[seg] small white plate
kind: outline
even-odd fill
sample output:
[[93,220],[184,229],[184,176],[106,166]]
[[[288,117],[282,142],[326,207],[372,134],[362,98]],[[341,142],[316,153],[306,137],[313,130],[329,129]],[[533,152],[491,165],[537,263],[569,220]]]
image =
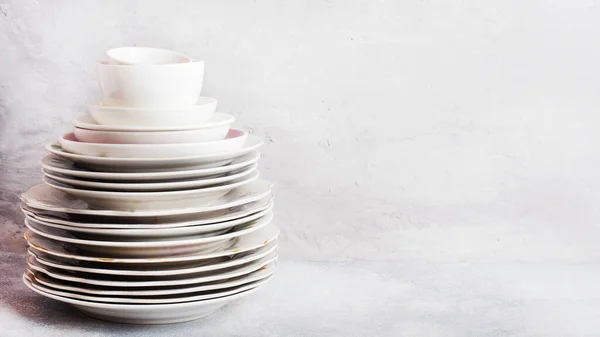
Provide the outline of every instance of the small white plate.
[[264,266],[260,269],[251,273],[234,278],[226,280],[207,283],[197,286],[184,286],[153,288],[147,289],[108,288],[77,283],[56,279],[49,276],[43,273],[36,273],[28,269],[29,273],[34,275],[37,281],[41,284],[50,287],[67,291],[88,294],[104,296],[133,296],[137,297],[152,296],[160,296],[205,291],[235,287],[266,278],[274,274],[275,270],[275,262]]
[[[84,129],[102,131],[127,132],[166,132],[173,131],[202,130],[206,131],[213,130],[229,129],[231,124],[235,121],[235,117],[229,114],[219,112],[211,113],[211,118],[200,123],[183,123],[177,119],[166,122],[164,121],[157,123],[151,121],[150,125],[142,123],[141,127],[137,121],[137,114],[152,112],[157,115],[161,116],[162,120],[171,116],[173,112],[168,110],[162,109],[130,108],[122,107],[109,107],[98,105],[90,105],[91,116],[87,115],[76,118],[73,126]],[[111,119],[115,123],[100,123],[93,117],[96,113],[91,109],[95,107],[102,108],[105,113],[110,112],[116,115]],[[128,117],[136,123],[125,121],[125,125],[123,125],[123,115],[132,115]],[[175,110],[176,114],[181,114],[191,107]]]
[[[91,253],[113,257],[128,257],[132,258],[170,256],[213,252],[217,250],[224,250],[236,243],[232,239],[251,233],[269,225],[273,218],[272,212],[259,219],[249,223],[237,226],[227,233],[208,237],[203,235],[180,238],[169,238],[155,239],[151,241],[123,241],[95,240],[80,238],[69,232],[30,221],[31,219],[25,218],[25,224],[29,231],[52,240],[69,243],[77,245],[83,251]],[[115,240],[119,237],[111,237]]]
[[147,265],[130,264],[124,265],[136,268],[118,267],[115,263],[97,262],[83,262],[79,260],[73,260],[53,257],[40,252],[30,247],[28,253],[36,258],[40,264],[58,269],[95,274],[131,276],[162,276],[190,274],[233,267],[240,265],[249,263],[267,256],[276,251],[277,245],[274,241],[272,244],[262,247],[258,250],[244,253],[239,253],[229,258],[225,257],[220,259],[208,260],[206,264],[201,264],[197,261],[193,261],[182,264],[169,264],[164,267],[165,264],[145,264]]
[[[137,223],[135,218],[116,218],[120,220],[134,220],[129,222],[109,222],[115,220],[114,217],[102,217],[97,218],[87,215],[78,215],[84,219],[73,219],[74,215],[36,210],[30,208],[24,204],[19,207],[27,215],[39,221],[82,230],[91,229],[118,230],[121,236],[143,236],[144,232],[149,236],[172,236],[176,233],[195,234],[206,233],[225,228],[231,224],[249,217],[261,216],[272,208],[273,200],[271,196],[239,206],[217,211],[179,216],[172,222],[169,218],[153,217],[140,219],[148,220]],[[172,232],[168,230],[175,228],[182,231],[188,230],[191,232]],[[160,233],[150,235],[150,231]],[[95,222],[104,220],[106,222]],[[162,229],[167,231],[161,233]]]
[[225,139],[207,142],[159,144],[117,144],[95,143],[87,143],[77,139],[73,133],[69,133],[64,135],[58,140],[61,146],[65,151],[81,155],[116,158],[144,158],[149,159],[172,158],[213,154],[237,150],[244,145],[248,136],[247,132],[237,129],[230,129]]
[[[217,211],[227,213],[231,208],[239,206],[265,198],[271,194],[272,183],[263,179],[258,179],[251,183],[233,190],[227,194],[208,205],[195,205],[192,207],[173,207],[172,209],[160,210],[154,210],[122,211],[107,209],[93,209],[83,200],[43,184],[38,184],[33,186],[27,191],[21,195],[21,199],[26,205],[34,210],[41,210],[78,215],[86,215],[112,217],[130,217],[133,221],[140,222],[149,217],[174,218],[184,215]],[[157,218],[152,218],[149,220],[158,222]]]
[[230,257],[237,254],[257,249],[264,246],[277,239],[279,232],[278,227],[269,225],[255,231],[241,236],[235,239],[233,245],[223,250],[206,253],[198,253],[178,255],[173,255],[148,258],[120,258],[110,257],[106,255],[89,254],[81,251],[77,244],[66,243],[49,239],[31,232],[26,232],[24,236],[29,245],[37,250],[47,254],[59,257],[83,261],[111,263],[146,264],[175,263],[190,261],[208,260],[221,257]]
[[59,144],[47,144],[46,149],[51,153],[72,161],[84,167],[99,171],[120,172],[140,172],[140,170],[151,171],[175,171],[183,169],[197,169],[212,168],[227,165],[236,158],[251,152],[263,145],[263,141],[259,138],[254,136],[249,136],[244,145],[239,149],[210,154],[194,156],[166,158],[120,158],[89,156],[76,154],[65,151]]
[[208,300],[169,304],[158,304],[154,305],[140,304],[122,304],[102,303],[77,300],[51,294],[40,290],[32,285],[32,283],[24,274],[23,280],[27,287],[41,295],[50,298],[66,303],[70,304],[90,316],[103,320],[123,323],[136,324],[166,324],[184,322],[198,319],[209,315],[228,303],[255,292],[258,288],[253,289],[230,296],[222,297]]
[[100,172],[92,171],[79,167],[73,162],[64,158],[54,155],[48,155],[43,158],[41,162],[42,168],[47,171],[71,177],[103,181],[113,181],[142,182],[149,183],[158,180],[166,180],[217,177],[256,163],[260,159],[260,155],[256,150],[237,158],[227,165],[219,167],[193,170],[164,171],[158,172]]
[[101,209],[124,210],[136,211],[141,210],[150,210],[167,209],[187,207],[192,207],[196,205],[209,204],[236,188],[246,185],[259,178],[259,171],[254,171],[249,175],[221,185],[182,190],[150,192],[123,192],[103,191],[74,188],[51,180],[43,176],[43,182],[56,189],[80,198],[87,202],[92,207]]
[[151,279],[133,276],[109,275],[103,275],[71,272],[45,266],[38,262],[33,256],[29,256],[27,260],[28,267],[35,272],[40,272],[57,279],[68,281],[107,287],[158,287],[192,285],[199,285],[205,283],[230,279],[236,277],[249,274],[258,270],[272,262],[277,261],[278,255],[274,252],[269,255],[258,260],[239,266],[229,268],[222,270],[210,271],[192,274],[162,276]]
[[223,176],[212,178],[205,178],[181,179],[162,182],[137,182],[133,183],[115,182],[92,181],[88,180],[74,179],[61,175],[57,175],[42,169],[43,174],[53,180],[76,188],[109,191],[136,192],[161,191],[169,191],[183,189],[194,189],[207,186],[213,186],[220,185],[231,182],[237,179],[241,179],[256,171],[258,165],[256,163],[229,173]]

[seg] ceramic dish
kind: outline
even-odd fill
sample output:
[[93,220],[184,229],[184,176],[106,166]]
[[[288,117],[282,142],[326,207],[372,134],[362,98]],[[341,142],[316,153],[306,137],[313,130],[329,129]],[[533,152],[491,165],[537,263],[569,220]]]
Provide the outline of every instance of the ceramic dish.
[[210,271],[192,274],[162,276],[156,277],[143,277],[115,275],[108,275],[92,274],[80,272],[72,272],[42,265],[33,256],[29,256],[27,260],[28,267],[36,273],[43,273],[56,279],[67,281],[106,287],[126,287],[130,288],[139,287],[145,288],[150,287],[164,287],[190,285],[198,286],[204,283],[226,280],[248,274],[252,273],[277,260],[277,253],[272,253],[266,257],[260,259],[243,265],[229,268],[222,270]]
[[206,142],[167,144],[116,144],[94,143],[88,143],[78,140],[73,133],[69,133],[58,139],[61,146],[65,151],[82,155],[117,158],[167,158],[204,155],[237,150],[243,146],[248,136],[246,132],[236,129],[230,129],[225,139],[216,141]]
[[203,82],[204,68],[204,62],[200,61],[195,62],[161,65],[140,65],[136,66],[120,65],[114,65],[103,63],[98,63],[98,77],[103,104],[112,106],[129,107],[144,107],[171,108],[186,107],[194,105],[200,96]]
[[218,177],[239,169],[256,163],[260,159],[260,155],[257,151],[253,151],[245,155],[237,158],[227,165],[219,167],[193,170],[168,171],[158,172],[100,172],[92,171],[79,167],[73,162],[55,155],[48,155],[43,158],[41,162],[43,170],[66,176],[85,179],[103,181],[116,181],[139,182],[148,183],[159,180],[189,179],[196,178],[211,178]]
[[[122,218],[82,215],[69,215],[62,213],[35,210],[22,203],[20,207],[25,214],[39,221],[83,230],[88,229],[117,230],[122,236],[139,236],[143,233],[154,236],[150,231],[160,233],[171,235],[177,233],[185,233],[179,231],[190,230],[185,234],[198,234],[221,229],[236,221],[241,221],[245,218],[254,217],[271,209],[273,204],[273,198],[269,196],[256,201],[233,207],[216,211],[178,216],[176,218],[166,217],[132,218],[128,217]],[[174,228],[179,228],[174,232],[170,232]]]
[[135,229],[113,228],[93,228],[77,226],[72,223],[68,226],[62,224],[46,221],[44,217],[40,217],[26,210],[23,210],[27,218],[46,226],[69,231],[88,235],[105,236],[118,236],[122,238],[127,239],[131,237],[136,238],[156,238],[177,237],[193,235],[200,235],[211,236],[225,232],[236,226],[258,219],[272,211],[273,203],[269,202],[267,208],[243,217],[231,220],[201,225],[196,225],[181,227],[162,227],[156,224],[154,228],[139,228]]
[[222,297],[229,296],[255,288],[267,282],[270,278],[267,278],[232,288],[193,293],[159,296],[148,298],[118,297],[110,297],[90,295],[86,295],[60,290],[43,285],[38,282],[34,276],[29,278],[34,287],[43,292],[71,299],[82,300],[100,303],[125,304],[156,304],[179,303],[193,301],[202,301]]
[[[209,135],[206,137],[217,137],[222,134],[226,134],[230,128],[231,124],[235,121],[235,117],[229,114],[216,112],[207,121],[199,123],[188,123],[184,125],[177,123],[155,120],[144,123],[132,125],[122,125],[118,122],[107,124],[101,124],[93,118],[94,114],[91,116],[81,116],[75,119],[74,124],[75,127],[89,130],[119,132],[167,132],[197,130],[201,130]],[[139,110],[141,112],[149,109],[140,109],[113,107],[102,107],[103,111],[109,111],[115,115],[114,119],[122,119],[121,114],[135,114],[130,119],[136,119],[135,113]],[[160,109],[155,113],[165,115],[160,118],[170,118],[171,111],[167,111]],[[147,123],[151,123],[151,126],[142,126]],[[120,111],[122,110],[134,110],[132,111]]]
[[275,263],[271,263],[258,270],[245,275],[225,280],[206,283],[196,286],[191,285],[142,289],[133,289],[112,287],[110,288],[83,284],[56,279],[49,276],[43,273],[36,273],[28,269],[29,275],[35,275],[36,281],[43,285],[57,289],[73,292],[104,296],[133,296],[137,297],[170,295],[230,288],[261,280],[273,275],[275,270]]
[[110,49],[106,53],[109,64],[134,65],[155,65],[181,63],[187,63],[192,62],[192,58],[184,54],[165,49],[133,46],[135,47],[122,47]]
[[74,179],[42,170],[43,174],[53,180],[73,187],[84,189],[90,189],[106,191],[140,192],[149,191],[169,191],[183,189],[193,189],[208,186],[213,186],[225,184],[245,177],[256,171],[258,164],[250,164],[252,165],[230,172],[228,175],[212,178],[189,179],[163,182],[151,182],[147,183],[141,182],[132,183],[93,181]]
[[47,254],[63,258],[67,258],[82,261],[127,264],[149,264],[176,263],[188,261],[193,261],[208,260],[223,257],[231,257],[237,254],[257,249],[266,245],[276,240],[279,233],[278,227],[272,225],[269,225],[250,233],[240,236],[235,239],[233,245],[223,250],[205,253],[198,253],[178,255],[172,255],[148,258],[122,258],[104,255],[93,254],[82,252],[78,245],[49,239],[31,232],[26,232],[25,237],[30,247]]
[[[143,130],[149,132],[172,132],[196,129],[196,133],[180,134],[174,134],[163,136],[164,139],[173,139],[177,137],[200,137],[201,141],[205,140],[222,139],[218,135],[227,133],[221,130],[230,125],[234,119],[231,115],[220,113],[215,114],[217,100],[210,97],[200,97],[194,105],[178,108],[139,108],[112,106],[106,106],[99,103],[89,105],[88,110],[91,116],[82,116],[75,120],[76,127],[79,123],[86,126],[77,126],[85,129],[99,132],[89,134],[94,136],[103,135],[122,142],[148,140],[150,135],[141,135],[137,138],[132,138],[136,135],[121,134],[116,132],[123,131],[138,131]],[[115,132],[115,134],[99,134],[100,131]],[[232,121],[227,123],[224,121]]]
[[108,209],[93,209],[83,200],[53,188],[45,184],[38,184],[33,186],[27,191],[21,195],[21,199],[27,207],[37,210],[57,212],[76,215],[114,217],[114,220],[118,220],[123,217],[130,217],[131,221],[139,222],[144,220],[157,221],[157,217],[173,221],[173,219],[183,215],[189,215],[216,211],[220,211],[226,214],[233,208],[270,196],[272,183],[263,179],[258,179],[253,182],[235,189],[222,197],[207,205],[195,205],[191,207],[185,207],[184,204],[178,205],[174,205],[173,208],[162,210],[154,210],[123,211]]
[[138,211],[139,210],[150,210],[169,209],[183,207],[192,207],[202,204],[209,204],[236,188],[246,185],[257,179],[260,174],[256,170],[249,175],[221,185],[182,190],[149,192],[121,192],[90,190],[78,189],[71,186],[62,184],[43,176],[43,181],[51,187],[80,198],[85,201],[91,206],[95,208],[104,209]]
[[104,320],[123,323],[136,324],[164,324],[184,322],[198,319],[209,315],[228,303],[255,292],[256,288],[230,296],[222,297],[214,299],[202,301],[196,301],[172,304],[159,304],[155,305],[133,304],[123,304],[101,303],[77,300],[51,294],[45,292],[33,287],[31,280],[24,275],[24,283],[32,290],[43,296],[70,304],[90,316]]
[[263,141],[254,136],[249,136],[242,148],[210,154],[194,156],[166,158],[120,158],[102,157],[81,155],[68,152],[63,149],[57,144],[49,144],[45,147],[49,152],[72,161],[84,167],[99,171],[118,172],[139,172],[141,169],[147,171],[178,171],[182,169],[198,169],[211,168],[223,166],[228,164],[236,158],[251,152],[263,145]]
[[[165,264],[155,264],[147,265],[127,264],[123,266],[114,263],[96,262],[85,262],[54,257],[40,252],[36,252],[34,248],[29,248],[29,254],[33,256],[42,265],[58,269],[95,274],[132,276],[161,276],[190,274],[214,270],[224,269],[252,262],[267,256],[276,251],[277,247],[275,242],[256,251],[236,254],[229,259],[225,257],[214,261],[208,260],[206,264],[199,264],[198,261],[193,261],[182,264],[169,264],[162,268]],[[129,270],[126,266],[130,266]]]
[[208,237],[203,235],[197,236],[188,236],[183,239],[179,238],[171,238],[155,239],[151,241],[120,241],[94,240],[90,238],[81,238],[66,231],[46,226],[40,223],[36,223],[26,218],[25,223],[29,231],[52,240],[74,244],[78,246],[81,251],[114,257],[128,257],[132,258],[145,257],[158,257],[164,255],[181,255],[211,252],[218,250],[224,250],[232,246],[235,242],[231,240],[255,231],[269,224],[273,217],[271,212],[262,218],[245,225],[241,225],[224,234]]

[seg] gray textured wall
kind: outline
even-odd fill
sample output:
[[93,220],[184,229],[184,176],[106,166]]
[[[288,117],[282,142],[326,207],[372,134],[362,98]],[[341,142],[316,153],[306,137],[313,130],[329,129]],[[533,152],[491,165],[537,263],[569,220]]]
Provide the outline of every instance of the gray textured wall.
[[434,261],[586,261],[596,259],[599,215],[598,132],[599,110],[600,6],[592,1],[130,1],[21,1],[8,1],[0,6],[0,209],[4,250],[24,252],[20,220],[14,204],[19,193],[40,180],[38,161],[44,153],[43,145],[70,129],[73,118],[86,112],[86,103],[99,98],[94,67],[107,48],[125,45],[154,46],[175,49],[206,60],[205,94],[219,99],[219,111],[233,113],[242,125],[267,140],[263,150],[262,175],[276,182],[276,218],[282,229],[282,254],[287,258],[322,260],[391,260],[422,259]]

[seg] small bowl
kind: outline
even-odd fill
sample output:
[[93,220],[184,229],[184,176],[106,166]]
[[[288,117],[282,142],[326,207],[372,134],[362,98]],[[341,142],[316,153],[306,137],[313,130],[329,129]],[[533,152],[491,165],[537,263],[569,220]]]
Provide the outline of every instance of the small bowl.
[[203,82],[204,68],[204,61],[193,61],[195,62],[172,64],[131,66],[125,65],[115,65],[104,63],[98,63],[98,74],[100,89],[102,96],[102,105],[124,107],[169,108],[173,109],[192,106],[196,104],[200,96]]
[[210,97],[200,97],[196,104],[191,106],[176,109],[160,108],[137,108],[106,106],[101,104],[90,104],[89,111],[94,120],[100,124],[116,126],[149,127],[175,127],[189,125],[196,125],[201,124],[209,120],[214,114],[217,104],[217,100]]
[[110,49],[106,52],[109,64],[124,65],[147,65],[168,64],[187,63],[192,62],[192,58],[184,54],[165,49],[144,47],[121,47],[119,48]]
[[225,139],[207,142],[201,142],[169,144],[118,144],[96,143],[87,143],[77,139],[73,133],[69,133],[58,139],[59,143],[64,150],[71,153],[88,156],[119,158],[163,158],[186,157],[199,156],[234,151],[243,147],[248,137],[248,133],[244,131],[236,129],[231,129],[228,133]]

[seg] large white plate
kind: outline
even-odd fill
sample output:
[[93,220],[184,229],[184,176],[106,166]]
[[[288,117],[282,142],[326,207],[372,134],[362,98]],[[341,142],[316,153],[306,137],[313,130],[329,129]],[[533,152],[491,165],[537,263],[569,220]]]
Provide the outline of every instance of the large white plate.
[[89,315],[103,320],[133,324],[165,324],[183,322],[189,321],[201,318],[209,315],[228,303],[237,299],[255,292],[256,288],[230,296],[222,297],[214,299],[171,304],[158,304],[154,305],[140,304],[122,304],[102,303],[77,300],[51,294],[45,292],[33,287],[32,282],[24,276],[23,281],[29,288],[41,295],[50,298],[66,303],[70,304]]
[[96,274],[134,276],[161,276],[190,274],[214,270],[224,269],[248,263],[260,259],[269,255],[277,249],[277,245],[274,241],[273,243],[260,248],[254,251],[236,254],[230,258],[226,257],[210,259],[205,263],[199,263],[197,261],[175,264],[129,264],[121,265],[112,263],[100,262],[84,262],[77,260],[53,257],[49,254],[47,255],[30,247],[28,251],[40,264],[58,269]]
[[[35,211],[40,210],[78,215],[112,217],[116,220],[122,220],[121,217],[130,217],[133,222],[158,223],[177,220],[172,219],[183,215],[187,217],[192,214],[219,211],[216,213],[225,215],[229,212],[234,212],[236,207],[265,198],[271,194],[272,183],[263,179],[258,179],[249,184],[235,189],[208,205],[199,205],[191,207],[176,208],[164,210],[117,211],[108,209],[94,209],[81,199],[50,187],[44,184],[37,184],[21,195],[21,200],[29,207]],[[214,214],[207,214],[212,218]]]
[[[156,231],[161,234],[152,234],[148,233],[148,236],[175,236],[170,234],[179,233],[180,232],[164,232],[160,233],[161,230],[166,230],[170,228],[181,228],[182,232],[187,227],[198,227],[190,230],[189,234],[198,234],[226,228],[231,223],[242,220],[246,217],[251,217],[260,212],[264,212],[267,208],[272,208],[273,198],[269,196],[259,200],[223,210],[179,216],[181,221],[169,221],[169,217],[165,218],[158,217],[142,218],[150,221],[135,223],[136,218],[122,218],[82,215],[68,215],[63,213],[43,211],[33,209],[22,203],[21,210],[27,215],[37,220],[47,223],[67,226],[71,228],[73,227],[84,230],[89,228],[92,229],[106,229],[111,230],[116,229],[124,236],[144,236],[147,230],[151,230]],[[133,222],[109,222],[116,219],[123,220],[133,220]],[[97,222],[103,220],[107,222]],[[82,219],[73,219],[77,217]]]
[[78,166],[73,162],[64,158],[54,155],[48,155],[43,158],[41,162],[42,168],[47,171],[72,177],[97,180],[100,181],[112,181],[143,182],[147,183],[156,181],[167,180],[216,177],[251,165],[257,162],[260,158],[260,154],[255,150],[245,155],[236,158],[230,163],[224,166],[210,168],[190,170],[167,171],[153,172],[102,172],[92,171]]
[[105,191],[81,189],[58,183],[44,176],[42,181],[51,187],[80,198],[94,208],[120,210],[124,211],[128,210],[132,211],[145,210],[169,209],[191,207],[201,204],[209,204],[236,188],[246,185],[259,178],[259,171],[254,171],[249,175],[221,185],[192,189],[168,191],[144,192],[121,192]]
[[[232,239],[248,234],[270,224],[273,218],[273,213],[269,213],[263,217],[248,224],[241,225],[224,234],[208,237],[204,235],[184,237],[185,238],[170,238],[156,239],[149,241],[114,241],[82,239],[66,231],[46,226],[40,223],[34,223],[26,218],[25,223],[29,231],[41,236],[54,240],[78,245],[82,251],[113,257],[154,257],[180,255],[215,251],[225,249],[233,244]],[[118,239],[118,237],[112,237],[111,238]],[[27,231],[25,235],[29,235]]]
[[230,288],[191,293],[158,296],[150,298],[128,297],[111,297],[91,295],[85,295],[62,290],[53,289],[44,285],[37,281],[34,275],[29,276],[33,286],[43,292],[55,295],[73,299],[89,301],[101,303],[126,304],[156,304],[179,303],[193,301],[202,301],[232,295],[255,288],[269,281],[270,277],[242,285]]
[[275,263],[272,262],[258,270],[245,275],[226,280],[204,283],[197,286],[189,286],[191,285],[182,286],[141,289],[136,288],[132,289],[113,287],[109,288],[66,281],[53,278],[41,272],[36,273],[28,268],[28,272],[35,275],[36,280],[41,284],[58,289],[87,294],[106,296],[134,296],[139,297],[169,295],[229,288],[260,280],[272,275],[275,271]]
[[121,172],[139,172],[140,168],[146,171],[174,171],[184,169],[198,169],[219,167],[226,165],[231,162],[236,158],[251,152],[263,145],[263,141],[260,138],[250,135],[243,146],[238,149],[216,153],[203,155],[181,157],[165,158],[116,158],[81,155],[67,152],[57,144],[47,144],[46,149],[51,153],[72,161],[82,166],[98,171]]
[[137,228],[133,229],[121,228],[93,228],[68,225],[46,221],[46,218],[40,217],[26,210],[23,210],[27,218],[47,226],[82,234],[101,236],[117,236],[125,239],[132,238],[145,238],[143,239],[174,237],[179,237],[193,235],[212,235],[219,234],[223,231],[227,231],[236,226],[253,221],[264,216],[272,210],[274,202],[270,202],[265,208],[249,215],[226,221],[203,225],[196,225],[181,227],[163,227],[156,225],[152,228]]
[[27,260],[28,267],[36,272],[40,272],[57,279],[73,282],[109,287],[158,287],[192,285],[198,285],[205,283],[229,279],[252,273],[277,260],[278,254],[274,252],[269,255],[260,259],[240,266],[236,266],[222,270],[216,270],[192,274],[174,275],[141,278],[136,276],[108,275],[93,274],[67,271],[42,265],[35,257],[29,256]]
[[178,143],[154,144],[123,144],[101,143],[91,143],[85,142],[76,138],[74,133],[69,133],[64,135],[58,140],[60,145],[65,151],[77,154],[91,156],[115,158],[122,158],[149,159],[172,158],[213,154],[237,150],[244,145],[248,136],[247,132],[237,129],[230,129],[225,139],[206,142]]
[[89,189],[111,191],[125,191],[129,192],[144,191],[165,191],[183,189],[191,189],[214,185],[224,184],[249,175],[256,170],[258,165],[256,163],[229,173],[223,176],[212,178],[205,178],[181,179],[173,181],[161,182],[137,182],[133,183],[115,182],[92,181],[88,180],[75,179],[61,175],[57,175],[52,172],[42,170],[43,174],[55,181],[76,187],[85,189]]
[[268,225],[256,231],[246,234],[234,239],[234,244],[223,250],[205,253],[198,253],[162,256],[147,258],[122,258],[105,255],[91,254],[81,251],[78,245],[49,239],[31,232],[26,232],[24,236],[29,245],[37,250],[50,255],[77,260],[85,261],[111,263],[148,264],[175,263],[190,261],[208,260],[223,257],[231,257],[237,254],[260,248],[277,239],[280,230],[274,225]]

